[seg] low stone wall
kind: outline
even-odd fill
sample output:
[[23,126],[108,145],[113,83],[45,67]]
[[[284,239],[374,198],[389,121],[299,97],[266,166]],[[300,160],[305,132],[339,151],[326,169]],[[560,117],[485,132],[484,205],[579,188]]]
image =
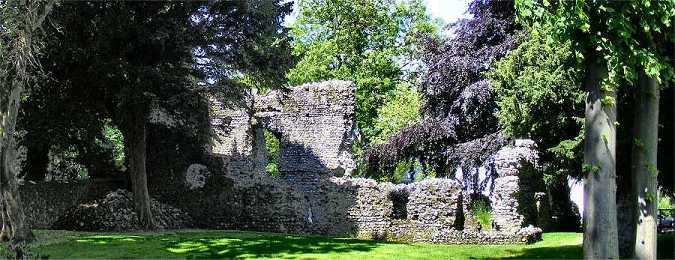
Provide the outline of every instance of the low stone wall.
[[[237,175],[207,175],[204,187],[195,187],[185,179],[181,182],[166,183],[162,185],[152,185],[151,196],[155,199],[189,214],[197,228],[226,229],[337,236],[349,236],[367,239],[380,239],[394,241],[465,244],[469,243],[488,244],[521,243],[530,242],[537,236],[536,232],[520,234],[523,229],[515,231],[477,231],[463,228],[462,193],[461,185],[457,181],[446,179],[430,179],[406,185],[396,185],[389,183],[378,183],[373,180],[361,178],[317,176],[315,189],[307,190],[288,182],[283,178],[265,175],[241,173]],[[49,228],[69,209],[88,202],[108,188],[90,183],[43,183],[24,185],[21,189],[30,222],[34,228]]]
[[[541,230],[536,228],[524,229],[516,233],[488,230],[490,231],[460,230],[444,227],[440,227],[405,221],[396,223],[388,228],[385,234],[381,234],[381,239],[390,241],[409,242],[421,242],[441,244],[483,244],[487,245],[514,244],[525,244],[535,242],[541,240]],[[371,239],[379,239],[376,237],[371,237]]]
[[83,203],[87,203],[97,198],[103,197],[108,192],[121,187],[121,183],[113,181],[100,181],[94,182],[85,181],[72,183],[48,182],[34,184],[30,183],[21,184],[19,189],[24,207],[27,221],[31,227],[41,229],[47,229],[52,228],[54,224],[66,211]]
[[464,244],[494,244],[525,243],[534,241],[542,230],[524,233],[527,228],[520,228],[515,231],[508,230],[496,231],[479,231],[465,227],[462,209],[463,199],[461,185],[456,181],[448,179],[430,179],[410,184],[379,183],[370,179],[319,175],[309,178],[304,174],[302,179],[277,177],[253,173],[248,174],[241,173],[210,177],[203,188],[190,189],[188,183],[184,183],[182,192],[162,192],[154,189],[152,196],[191,214],[197,227],[336,236],[349,236],[358,238],[396,241]]

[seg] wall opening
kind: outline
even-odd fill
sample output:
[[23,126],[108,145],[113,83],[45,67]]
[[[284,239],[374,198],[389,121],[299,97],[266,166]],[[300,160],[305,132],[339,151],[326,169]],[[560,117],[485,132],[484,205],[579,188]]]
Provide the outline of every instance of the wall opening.
[[279,168],[278,170],[279,160],[280,142],[279,138],[270,131],[266,129],[263,129],[264,136],[265,140],[265,146],[266,152],[267,164],[265,168],[266,173],[273,176],[279,176]]
[[473,194],[471,202],[471,210],[474,216],[481,226],[481,230],[489,230],[493,228],[492,222],[493,222],[492,210],[489,199],[485,196],[481,195],[477,195]]
[[409,193],[403,189],[398,191],[392,191],[389,196],[390,200],[391,200],[393,205],[392,218],[395,219],[407,219],[407,207],[409,200]]

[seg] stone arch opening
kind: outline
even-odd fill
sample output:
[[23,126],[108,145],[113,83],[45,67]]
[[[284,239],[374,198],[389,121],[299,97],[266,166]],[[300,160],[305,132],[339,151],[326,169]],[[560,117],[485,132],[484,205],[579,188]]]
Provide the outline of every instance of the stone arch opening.
[[390,192],[389,197],[392,203],[392,219],[404,220],[408,218],[407,210],[409,199],[409,192],[403,189],[397,190]]

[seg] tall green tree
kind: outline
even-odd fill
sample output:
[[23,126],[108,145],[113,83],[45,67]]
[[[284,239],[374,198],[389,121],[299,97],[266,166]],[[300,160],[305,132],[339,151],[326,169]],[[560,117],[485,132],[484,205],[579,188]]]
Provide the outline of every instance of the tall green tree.
[[552,226],[560,230],[571,231],[579,230],[579,216],[569,198],[568,176],[579,177],[581,167],[583,139],[584,91],[580,88],[582,72],[575,56],[570,42],[561,42],[547,41],[547,32],[532,31],[522,33],[519,38],[519,46],[495,64],[494,68],[487,74],[493,87],[498,108],[497,117],[506,134],[512,137],[533,139],[541,150],[541,160],[546,169],[544,177],[552,203]]
[[286,74],[290,84],[299,84],[330,79],[352,80],[356,86],[356,122],[359,133],[356,150],[358,155],[360,148],[369,146],[382,130],[374,126],[379,116],[378,110],[384,105],[400,83],[409,80],[414,80],[414,73],[419,65],[417,57],[418,41],[421,35],[438,35],[438,24],[432,21],[422,1],[418,0],[397,1],[393,0],[359,0],[355,1],[339,0],[298,0],[297,5],[298,18],[291,26],[292,45],[294,54],[300,57],[299,63]]
[[281,18],[290,8],[288,4],[281,4],[277,1],[212,1],[208,2],[67,2],[55,10],[54,21],[59,27],[50,28],[51,39],[49,45],[58,52],[54,54],[52,63],[61,64],[68,69],[52,68],[55,80],[77,90],[70,93],[88,96],[95,100],[88,108],[99,114],[101,119],[110,119],[122,132],[136,211],[142,226],[147,229],[156,228],[150,207],[147,181],[148,117],[152,111],[162,111],[177,124],[193,132],[188,122],[194,121],[204,103],[204,91],[229,87],[232,75],[253,74],[268,78],[278,75],[272,68],[279,67],[280,61],[269,57],[279,51],[262,44],[272,40],[281,31]]
[[672,1],[613,2],[593,1],[542,1],[522,0],[516,2],[520,19],[532,26],[550,28],[554,38],[571,40],[584,62],[586,74],[585,84],[587,88],[584,162],[586,186],[584,253],[586,258],[618,258],[615,197],[616,157],[616,93],[623,80],[638,85],[637,98],[636,126],[646,124],[645,128],[637,127],[633,134],[635,138],[633,152],[633,177],[636,194],[637,215],[635,219],[638,232],[644,231],[634,239],[635,257],[653,259],[656,255],[655,213],[657,128],[656,117],[649,116],[658,110],[658,100],[653,90],[657,82],[670,80],[672,76],[672,65],[664,53],[665,48],[662,44],[673,43],[670,27],[675,14]]
[[501,135],[495,113],[497,107],[493,95],[492,87],[483,74],[493,66],[493,62],[505,56],[507,52],[517,46],[517,32],[522,28],[515,23],[515,11],[512,1],[497,1],[473,0],[469,5],[468,13],[473,17],[460,20],[452,26],[453,36],[441,40],[431,39],[424,41],[421,54],[424,66],[420,74],[418,88],[424,101],[421,105],[421,119],[413,125],[403,128],[382,144],[373,147],[366,152],[364,157],[368,170],[368,174],[375,177],[389,175],[400,162],[415,160],[419,161],[423,169],[432,168],[436,177],[454,176],[459,168],[465,176],[465,188],[476,191],[483,190],[487,182],[478,183],[478,178],[474,173],[481,166],[491,167],[486,163],[495,152],[507,144],[507,140]]

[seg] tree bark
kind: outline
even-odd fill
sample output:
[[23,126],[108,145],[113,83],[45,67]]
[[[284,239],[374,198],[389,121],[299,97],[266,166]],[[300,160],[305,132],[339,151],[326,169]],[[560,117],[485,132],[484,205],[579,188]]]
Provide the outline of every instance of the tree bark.
[[601,90],[602,81],[607,75],[607,66],[597,60],[602,59],[592,55],[586,58],[590,61],[587,69],[585,82],[587,91],[585,118],[584,165],[586,171],[584,180],[585,184],[584,190],[585,194],[584,199],[584,241],[583,246],[585,259],[611,259],[618,258],[618,249],[616,203],[616,104],[602,104],[602,100],[608,98],[616,99],[616,94],[612,92],[605,92]]
[[15,82],[11,93],[7,103],[7,109],[2,119],[2,133],[0,147],[0,159],[3,161],[0,164],[0,187],[2,198],[11,227],[12,232],[11,241],[15,244],[32,241],[33,235],[25,220],[25,215],[23,209],[16,179],[16,174],[14,165],[16,158],[16,147],[14,137],[14,132],[20,104],[20,98],[23,88],[21,84]]
[[2,229],[0,232],[0,241],[3,242],[9,241],[11,239],[12,235],[11,225],[10,222],[5,205],[1,198],[0,200],[0,212],[2,219],[3,223],[2,224]]
[[632,162],[631,168],[633,184],[633,205],[636,207],[634,221],[636,228],[634,244],[634,259],[656,259],[657,236],[656,231],[657,181],[658,116],[659,110],[659,91],[656,79],[648,77],[643,73],[639,74],[639,86],[636,92],[636,105],[635,122],[633,131]]
[[135,210],[138,216],[141,227],[147,230],[153,230],[157,229],[151,210],[150,198],[147,185],[146,158],[146,114],[144,108],[137,106],[128,111],[126,114],[124,139],[129,166],[129,172],[131,180],[134,197]]

